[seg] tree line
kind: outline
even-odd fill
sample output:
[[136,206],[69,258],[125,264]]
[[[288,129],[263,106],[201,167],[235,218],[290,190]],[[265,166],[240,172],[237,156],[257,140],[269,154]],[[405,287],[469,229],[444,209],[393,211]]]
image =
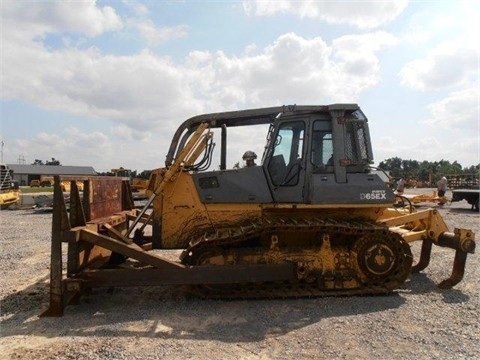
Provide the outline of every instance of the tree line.
[[35,159],[35,161],[31,164],[34,165],[46,165],[57,166],[61,166],[61,165],[60,161],[52,157],[51,160],[46,160],[44,163],[44,161],[39,159]]
[[479,176],[480,164],[473,166],[463,168],[457,161],[451,162],[447,160],[443,160],[431,162],[430,161],[404,160],[398,157],[394,157],[385,160],[379,163],[378,168],[389,172],[391,177],[398,179],[400,178],[409,179],[415,179],[415,180],[428,183],[436,182],[442,175],[449,176],[457,175],[459,176],[472,177],[472,180],[477,179]]

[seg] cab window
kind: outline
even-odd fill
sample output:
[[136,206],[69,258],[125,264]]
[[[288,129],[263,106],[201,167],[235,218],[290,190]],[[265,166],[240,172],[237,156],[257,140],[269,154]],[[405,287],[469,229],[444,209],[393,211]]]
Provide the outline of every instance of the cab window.
[[312,143],[311,150],[311,161],[315,170],[328,172],[329,171],[333,172],[333,148],[332,125],[330,120],[320,120],[313,123]]
[[282,124],[279,129],[275,138],[272,158],[270,160],[268,166],[268,171],[273,184],[277,186],[293,186],[298,183],[301,166],[301,160],[303,155],[304,137],[304,123],[299,121],[297,122],[290,122]]

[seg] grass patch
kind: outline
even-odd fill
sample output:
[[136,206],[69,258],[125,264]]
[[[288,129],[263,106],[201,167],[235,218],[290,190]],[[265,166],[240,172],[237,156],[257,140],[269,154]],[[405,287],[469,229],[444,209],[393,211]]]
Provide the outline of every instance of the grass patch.
[[53,192],[54,187],[37,187],[21,186],[20,189],[23,194],[33,193],[46,192]]

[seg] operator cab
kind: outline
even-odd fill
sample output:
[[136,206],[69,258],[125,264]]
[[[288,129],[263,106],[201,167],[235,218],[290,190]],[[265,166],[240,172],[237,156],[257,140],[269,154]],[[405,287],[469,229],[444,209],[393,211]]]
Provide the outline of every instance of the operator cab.
[[[226,135],[228,127],[264,124],[270,124],[266,139],[265,149],[259,165],[226,170],[223,160],[218,171],[200,171],[196,168],[191,170],[200,198],[206,203],[286,203],[309,204],[392,204],[395,196],[378,175],[370,173],[369,167],[373,160],[367,119],[357,104],[335,104],[326,106],[302,106],[269,108],[203,115],[190,119],[177,132],[167,157],[167,167],[173,160],[176,147],[178,153],[198,123],[209,122],[210,128],[222,128],[221,154],[224,160],[227,147]],[[201,162],[211,164],[211,154],[206,154]],[[187,129],[186,134],[181,138],[180,133]]]
[[276,202],[315,203],[349,203],[353,200],[386,200],[391,201],[392,197],[387,195],[386,187],[379,177],[369,173],[369,166],[373,161],[366,116],[358,108],[329,108],[330,112],[323,112],[300,114],[291,114],[280,117],[270,128],[267,147],[263,160],[263,164]]

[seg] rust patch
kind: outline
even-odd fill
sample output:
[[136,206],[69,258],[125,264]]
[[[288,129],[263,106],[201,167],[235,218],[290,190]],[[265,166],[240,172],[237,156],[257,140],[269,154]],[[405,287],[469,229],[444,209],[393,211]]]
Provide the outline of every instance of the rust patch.
[[90,179],[90,183],[92,190],[92,195],[90,198],[90,219],[106,217],[114,213],[121,212],[122,210],[122,182],[120,178],[107,179],[103,178],[99,179]]

